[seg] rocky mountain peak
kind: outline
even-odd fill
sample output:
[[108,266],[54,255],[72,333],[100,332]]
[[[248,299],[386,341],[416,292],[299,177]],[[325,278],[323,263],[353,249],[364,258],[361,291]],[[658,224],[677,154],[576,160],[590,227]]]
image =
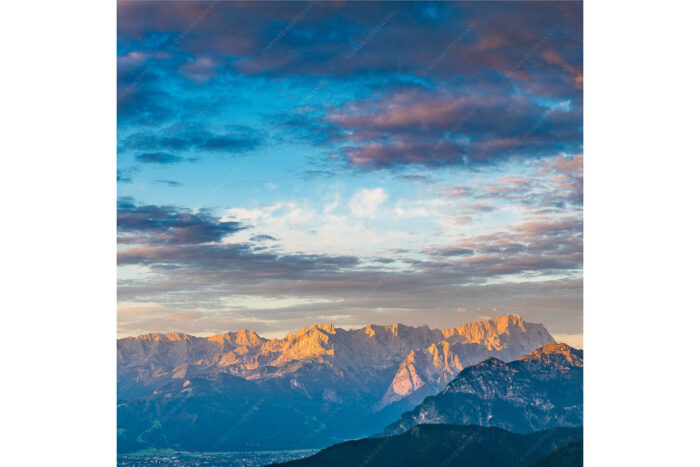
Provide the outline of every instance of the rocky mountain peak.
[[477,364],[473,366],[477,368],[496,367],[501,367],[506,366],[506,363],[499,359],[495,357],[490,357]]
[[523,331],[525,330],[524,320],[520,316],[516,314],[510,314],[505,316],[493,318],[494,323],[498,332],[506,332],[510,328],[514,327],[519,329]]
[[317,323],[311,326],[308,326],[295,333],[292,334],[292,336],[297,336],[304,335],[313,336],[321,334],[319,333],[328,334],[336,334],[336,329],[333,324],[325,323]]
[[191,336],[184,333],[173,332],[169,333],[153,333],[132,337],[126,339],[132,339],[137,341],[152,342],[173,342],[186,341],[190,340]]
[[527,323],[519,316],[514,314],[510,314],[505,316],[493,318],[481,321],[466,323],[454,328],[442,330],[444,338],[452,342],[468,342],[481,343],[486,345],[493,350],[499,350],[507,347],[507,340],[511,340],[511,337],[535,333],[543,337],[547,337],[552,340],[551,336],[542,326],[537,324]]
[[526,362],[539,361],[545,361],[549,363],[555,362],[569,366],[583,367],[583,351],[572,347],[564,343],[557,343],[553,341],[527,355],[522,356],[517,360]]
[[566,354],[571,354],[575,349],[565,343],[558,343],[553,341],[548,344],[544,346],[540,349],[538,349],[533,353],[551,354],[555,353]]
[[215,342],[223,345],[227,344],[236,346],[255,347],[262,345],[267,339],[262,338],[252,330],[243,329],[236,331],[232,331],[222,334],[207,337],[206,339],[211,342]]

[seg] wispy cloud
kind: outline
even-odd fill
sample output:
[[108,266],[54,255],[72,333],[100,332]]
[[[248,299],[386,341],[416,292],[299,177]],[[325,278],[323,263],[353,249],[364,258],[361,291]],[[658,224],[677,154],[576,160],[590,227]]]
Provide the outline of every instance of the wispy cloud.
[[385,191],[381,188],[376,188],[372,189],[363,189],[357,192],[349,201],[349,208],[354,215],[360,217],[374,217],[379,207],[387,198]]

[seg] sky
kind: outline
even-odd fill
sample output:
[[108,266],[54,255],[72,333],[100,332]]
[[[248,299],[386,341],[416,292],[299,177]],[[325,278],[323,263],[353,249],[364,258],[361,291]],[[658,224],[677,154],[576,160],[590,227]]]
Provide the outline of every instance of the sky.
[[245,328],[271,338],[319,322],[346,328],[397,322],[443,328],[515,312],[527,321],[543,323],[557,339],[582,347],[583,264],[583,81],[582,2],[384,2],[119,2],[117,17],[117,174],[118,336],[177,331],[201,336]]

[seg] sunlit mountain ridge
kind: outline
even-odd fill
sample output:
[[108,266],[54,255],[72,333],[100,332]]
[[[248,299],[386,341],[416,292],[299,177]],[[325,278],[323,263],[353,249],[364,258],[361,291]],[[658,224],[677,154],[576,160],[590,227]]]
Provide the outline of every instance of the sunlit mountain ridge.
[[438,393],[464,368],[492,357],[509,362],[554,340],[543,325],[526,322],[518,315],[509,315],[442,330],[401,325],[368,325],[362,328],[347,330],[326,323],[309,326],[279,339],[266,339],[247,329],[206,337],[198,337],[180,333],[153,334],[118,339],[118,418],[121,452],[150,447],[162,447],[194,450],[283,449],[317,448],[347,439],[379,432],[428,396]]
[[206,337],[197,337],[181,333],[151,334],[120,339],[117,344],[120,393],[129,387],[129,379],[133,378],[144,388],[155,389],[168,368],[173,368],[172,377],[222,371],[251,380],[277,377],[295,371],[298,364],[316,364],[328,366],[348,376],[355,373],[398,365],[394,378],[376,407],[380,408],[408,396],[421,389],[437,392],[463,368],[491,356],[507,361],[514,359],[554,340],[542,324],[527,323],[516,315],[508,315],[442,330],[426,326],[412,327],[401,324],[385,325],[368,325],[359,329],[346,330],[330,324],[317,324],[303,328],[280,339],[267,339],[250,330],[242,330]]

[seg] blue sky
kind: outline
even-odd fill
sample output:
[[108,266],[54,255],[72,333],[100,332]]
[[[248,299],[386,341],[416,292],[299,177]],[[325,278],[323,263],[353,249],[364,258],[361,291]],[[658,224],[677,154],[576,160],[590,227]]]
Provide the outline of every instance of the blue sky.
[[316,322],[331,322],[342,327],[398,322],[445,327],[488,316],[517,313],[530,321],[542,322],[558,337],[580,345],[582,326],[582,4],[573,2],[477,3],[121,2],[118,8],[118,334],[172,331],[207,334],[248,327],[270,337]]

